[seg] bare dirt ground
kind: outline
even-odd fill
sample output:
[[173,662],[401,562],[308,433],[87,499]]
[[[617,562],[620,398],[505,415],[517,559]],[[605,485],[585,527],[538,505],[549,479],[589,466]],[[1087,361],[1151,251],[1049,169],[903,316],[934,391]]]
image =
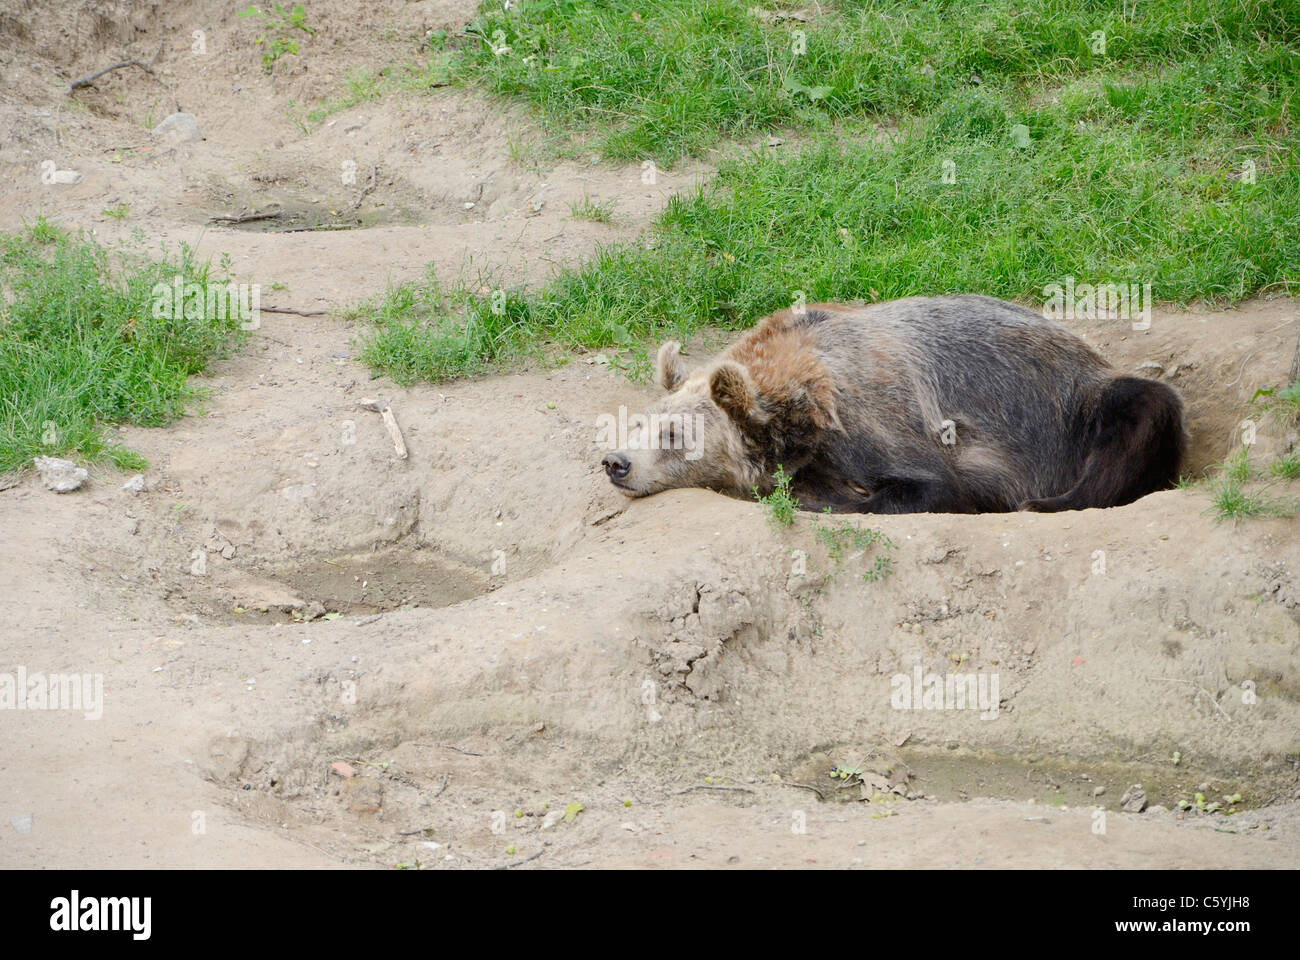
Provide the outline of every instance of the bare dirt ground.
[[[19,710],[0,716],[0,866],[738,867],[1294,867],[1300,864],[1300,522],[1278,518],[1217,525],[1203,490],[1167,491],[1121,509],[1080,513],[869,518],[897,544],[891,576],[866,584],[862,557],[834,566],[804,520],[791,532],[774,529],[759,506],[688,490],[628,503],[599,473],[596,416],[644,406],[652,394],[587,356],[560,367],[406,390],[368,376],[340,310],[432,265],[440,279],[485,276],[534,282],[610,241],[635,237],[670,195],[709,175],[707,163],[666,172],[646,187],[636,166],[530,160],[527,116],[458,89],[392,97],[342,111],[307,135],[285,113],[334,94],[347,68],[414,56],[414,37],[468,20],[472,2],[336,3],[312,11],[316,37],[269,78],[262,73],[250,26],[230,5],[198,1],[114,6],[28,2],[0,19],[0,225],[9,230],[41,213],[113,245],[190,243],[264,289],[264,301],[328,316],[264,314],[247,347],[202,378],[212,395],[199,413],[162,430],[122,429],[123,441],[150,459],[143,492],[127,492],[115,470],[96,467],[86,488],[58,497],[31,475],[0,495],[0,669],[104,674],[104,718]],[[1254,390],[1284,380],[1297,334],[1293,302],[1261,299],[1231,311],[1160,311],[1147,332],[1113,324],[1077,328],[1120,369],[1157,362],[1188,399],[1195,471],[1232,450]],[[998,714],[892,708],[891,676],[956,668],[1000,678]],[[304,223],[355,216],[361,229],[285,234],[208,226],[208,219],[276,205]],[[153,143],[146,127],[179,106],[197,116],[206,139],[172,148]],[[148,59],[162,42],[156,75],[122,69],[69,96],[61,85],[128,55]],[[392,402],[411,452],[399,461],[377,416],[356,403],[377,393]],[[1244,811],[1227,818],[1171,810],[1193,794],[1242,794]],[[572,220],[568,211],[585,197],[618,203],[614,225]],[[866,785],[839,790],[826,773],[837,764],[859,767]],[[42,161],[83,174],[78,184],[41,185]],[[1155,810],[1120,813],[1120,797],[1140,782]],[[1260,423],[1260,457],[1288,443]],[[378,186],[351,210],[373,164]],[[190,53],[192,31],[203,30],[208,54]],[[356,164],[358,185],[340,182],[343,162]],[[122,202],[131,212],[123,222],[100,212]],[[792,550],[806,551],[807,575],[797,576]]]

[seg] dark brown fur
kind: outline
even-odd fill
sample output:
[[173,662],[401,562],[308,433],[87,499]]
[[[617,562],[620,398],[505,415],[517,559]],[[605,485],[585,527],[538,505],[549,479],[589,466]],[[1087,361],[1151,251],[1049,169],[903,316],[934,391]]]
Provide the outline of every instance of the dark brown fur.
[[978,512],[1023,509],[1045,511],[1119,505],[1175,483],[1185,444],[1181,402],[1174,390],[1156,381],[1120,376],[1080,339],[1022,307],[982,296],[907,299],[862,307],[822,303],[767,316],[695,376],[686,376],[675,344],[665,344],[659,355],[659,382],[672,392],[656,410],[691,412],[705,422],[703,455],[691,463],[674,450],[619,451],[604,460],[612,480],[631,496],[678,486],[707,486],[740,496],[771,489],[771,475],[782,466],[804,508],[852,512]]

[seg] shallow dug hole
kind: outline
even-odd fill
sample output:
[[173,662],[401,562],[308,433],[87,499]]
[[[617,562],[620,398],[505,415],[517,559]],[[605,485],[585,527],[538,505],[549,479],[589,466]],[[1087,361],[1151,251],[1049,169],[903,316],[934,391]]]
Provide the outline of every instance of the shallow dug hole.
[[376,553],[313,558],[295,565],[279,565],[256,570],[261,580],[262,593],[237,594],[224,622],[281,622],[379,614],[397,610],[446,607],[485,594],[497,586],[486,572],[449,559],[431,549],[395,549]]
[[272,233],[341,230],[351,230],[390,225],[411,225],[415,223],[410,214],[398,209],[369,211],[363,217],[352,210],[349,203],[333,204],[290,201],[282,203],[267,203],[243,213],[235,214],[213,211],[208,222],[215,226],[247,232]]
[[1193,802],[1199,792],[1207,803],[1219,802],[1227,810],[1226,797],[1241,796],[1240,801],[1231,805],[1234,810],[1250,809],[1291,798],[1289,793],[1252,777],[1220,777],[1170,762],[1132,761],[1117,760],[1086,763],[1034,753],[1021,757],[1007,757],[969,750],[952,743],[953,750],[935,749],[900,750],[900,757],[917,792],[945,801],[964,801],[975,798],[1025,800],[1051,807],[1064,806],[1103,805],[1114,811],[1132,786],[1140,786],[1148,805],[1175,809],[1180,801]]
[[375,613],[404,608],[448,606],[485,593],[490,589],[488,578],[478,571],[439,558],[428,551],[393,553],[364,557],[321,559],[281,573],[278,578],[293,587],[305,598],[319,602],[329,610],[344,613]]

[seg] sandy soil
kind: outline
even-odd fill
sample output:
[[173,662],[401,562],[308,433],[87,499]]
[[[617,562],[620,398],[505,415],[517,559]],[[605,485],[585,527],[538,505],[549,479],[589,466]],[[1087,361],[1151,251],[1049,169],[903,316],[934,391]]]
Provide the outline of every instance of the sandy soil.
[[[347,69],[415,55],[413,38],[467,21],[472,2],[339,2],[312,14],[318,36],[268,78],[261,71],[250,25],[225,4],[200,1],[98,7],[34,2],[0,19],[0,224],[7,230],[41,213],[114,245],[191,243],[206,257],[229,252],[241,280],[286,286],[263,301],[327,316],[266,315],[246,348],[201,378],[213,393],[202,411],[165,429],[120,431],[152,463],[137,494],[104,467],[76,494],[53,495],[32,475],[0,494],[0,669],[103,674],[103,719],[61,710],[0,713],[0,866],[625,867],[1293,867],[1300,864],[1300,580],[1300,523],[1275,518],[1216,525],[1201,491],[1167,491],[1121,509],[1054,515],[872,517],[897,546],[888,579],[864,583],[865,558],[832,564],[804,519],[791,532],[773,529],[758,506],[690,490],[628,503],[601,478],[595,418],[653,396],[591,357],[477,381],[405,389],[368,377],[341,309],[433,264],[436,275],[535,282],[609,241],[636,237],[670,195],[709,175],[704,162],[642,184],[639,166],[539,161],[527,116],[459,90],[390,98],[341,112],[307,136],[285,113],[335,93]],[[1298,331],[1291,300],[1258,300],[1231,311],[1159,311],[1149,331],[1099,324],[1078,329],[1121,369],[1157,362],[1188,400],[1195,470],[1230,451],[1254,390],[1284,379]],[[998,715],[891,707],[891,677],[918,667],[998,676]],[[306,223],[355,216],[362,229],[297,234],[209,226],[209,218],[273,206]],[[179,106],[196,114],[207,139],[175,147],[155,146],[143,124]],[[130,54],[148,59],[162,41],[156,77],[121,69],[70,96],[58,86]],[[356,402],[377,393],[392,402],[411,452],[398,461],[378,418]],[[1245,811],[1229,817],[1170,812],[1193,794],[1242,794]],[[618,203],[614,225],[572,220],[568,208],[585,197]],[[1120,813],[1121,797],[1136,783],[1163,812]],[[345,160],[378,184],[364,199],[338,175]],[[83,173],[78,184],[41,185],[40,163]],[[1262,422],[1257,457],[1293,442]],[[860,768],[862,783],[836,790],[833,766]],[[189,53],[191,31],[202,29],[209,54]],[[130,206],[125,222],[100,213],[115,202]]]

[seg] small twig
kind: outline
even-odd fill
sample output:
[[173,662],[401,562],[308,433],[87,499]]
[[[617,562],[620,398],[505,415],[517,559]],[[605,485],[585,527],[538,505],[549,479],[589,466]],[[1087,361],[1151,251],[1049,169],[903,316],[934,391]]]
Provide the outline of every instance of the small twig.
[[453,745],[440,743],[436,744],[416,742],[412,745],[431,748],[436,747],[446,748],[465,755],[479,757],[486,756],[483,754],[473,752]]
[[1193,686],[1196,691],[1207,696],[1217,709],[1227,720],[1231,721],[1232,717],[1224,709],[1209,691],[1199,686],[1192,681],[1178,678],[1156,677],[1146,677],[1151,680],[1182,683]]
[[370,170],[369,184],[360,193],[352,205],[351,209],[355,211],[359,207],[366,196],[376,188],[377,168],[372,163]]
[[289,308],[266,306],[262,306],[258,309],[265,312],[303,316],[320,316],[327,315],[328,311],[300,311],[295,309]]
[[439,788],[430,799],[434,799],[440,796],[447,788],[449,780],[449,774],[444,774],[442,782]]
[[209,218],[209,223],[225,223],[238,224],[263,220],[280,218],[282,211],[270,211],[234,216],[218,216]]
[[1242,375],[1244,371],[1245,366],[1253,356],[1252,352],[1245,357],[1241,363],[1237,377],[1232,381],[1224,385],[1226,386],[1230,386],[1234,385],[1241,380]]
[[516,861],[503,865],[492,868],[502,870],[520,866],[538,858],[546,851],[544,847],[533,855],[522,860]]
[[118,150],[135,150],[144,148],[150,146],[150,144],[126,144],[107,147],[102,149],[102,152],[112,152]]
[[389,434],[398,458],[405,460],[408,456],[407,447],[390,405],[386,402],[378,399],[363,399],[358,402],[359,407],[380,413],[383,423]]
[[320,231],[357,229],[357,225],[349,224],[326,224],[324,225],[296,227],[274,232],[281,233],[290,233]]
[[825,795],[820,789],[812,785],[799,782],[781,780],[776,782],[779,785],[797,787],[809,790],[817,794],[820,800],[825,800]]
[[1256,292],[1256,297],[1273,287],[1281,285],[1289,286],[1295,284],[1300,284],[1300,281],[1294,280],[1284,280],[1286,279],[1273,282],[1260,288]]
[[154,56],[147,65],[137,59],[132,59],[113,64],[103,69],[74,81],[69,84],[66,90],[69,94],[80,87],[89,86],[99,77],[109,72],[131,66],[136,66],[153,76],[153,66],[161,52],[163,44],[161,42]]
[[675,792],[674,795],[679,795],[698,790],[732,791],[737,792],[754,793],[753,790],[745,787],[718,785],[693,785],[684,789]]

